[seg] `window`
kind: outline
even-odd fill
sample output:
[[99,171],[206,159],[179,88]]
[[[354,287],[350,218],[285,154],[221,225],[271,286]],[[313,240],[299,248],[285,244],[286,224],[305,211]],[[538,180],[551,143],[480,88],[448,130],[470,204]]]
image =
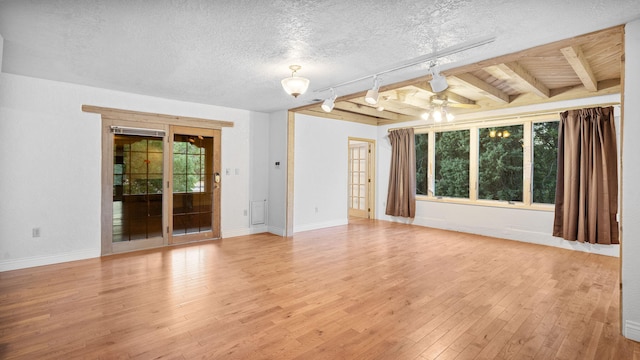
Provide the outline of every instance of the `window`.
[[428,195],[428,138],[429,134],[427,133],[415,134],[416,165],[416,195]]
[[435,152],[435,196],[442,197],[469,198],[469,166],[470,130],[456,130],[436,133]]
[[416,194],[428,199],[443,199],[447,201],[483,204],[529,206],[536,204],[541,207],[545,204],[554,204],[555,198],[557,155],[558,120],[552,118],[547,121],[542,121],[522,119],[500,120],[488,122],[438,126],[415,134],[416,168]]
[[553,204],[555,200],[556,179],[557,169],[557,151],[559,124],[557,121],[533,123],[533,203],[542,203]]
[[479,129],[479,164],[478,199],[523,202],[523,125],[510,126],[485,128]]

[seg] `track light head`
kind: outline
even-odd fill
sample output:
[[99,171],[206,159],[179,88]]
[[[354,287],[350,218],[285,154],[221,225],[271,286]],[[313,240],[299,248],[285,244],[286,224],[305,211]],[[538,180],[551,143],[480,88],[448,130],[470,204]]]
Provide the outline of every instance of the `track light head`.
[[323,103],[321,106],[322,110],[328,113],[332,111],[334,107],[334,100],[331,98],[327,98]]
[[429,82],[433,91],[433,92],[438,93],[443,91],[447,89],[448,88],[448,84],[446,78],[440,74],[439,70],[438,70],[437,66],[432,66],[430,70],[431,74],[432,74],[432,78]]
[[379,80],[377,76],[374,76],[374,83],[373,87],[369,90],[367,92],[365,98],[365,100],[368,104],[375,105],[378,103],[379,95]]
[[326,99],[325,100],[321,106],[322,110],[328,113],[332,111],[335,105],[335,101],[337,97],[337,96],[333,88],[329,89],[331,90],[332,96]]

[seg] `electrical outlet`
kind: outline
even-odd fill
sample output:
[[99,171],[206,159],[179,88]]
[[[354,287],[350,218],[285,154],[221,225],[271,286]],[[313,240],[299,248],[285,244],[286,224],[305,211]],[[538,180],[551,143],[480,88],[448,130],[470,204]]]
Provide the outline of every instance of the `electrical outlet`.
[[315,213],[318,213],[318,208],[316,205],[315,209]]
[[35,237],[40,237],[41,235],[41,229],[38,227],[36,227],[32,229],[32,237],[37,238]]
[[244,216],[247,216],[248,214],[247,210],[245,208],[244,212]]

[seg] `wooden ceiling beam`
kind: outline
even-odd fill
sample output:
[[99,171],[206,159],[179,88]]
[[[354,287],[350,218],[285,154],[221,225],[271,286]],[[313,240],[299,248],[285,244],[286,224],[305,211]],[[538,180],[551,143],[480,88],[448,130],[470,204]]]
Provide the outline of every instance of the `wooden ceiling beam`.
[[481,92],[487,97],[499,103],[508,104],[510,101],[509,95],[505,93],[499,89],[485,82],[481,79],[471,74],[467,73],[463,73],[453,76],[458,80],[464,83],[468,86],[472,87]]
[[590,65],[584,55],[580,46],[571,46],[560,49],[565,58],[584,85],[587,90],[596,92],[598,90],[597,81]]
[[329,113],[325,112],[318,108],[319,109],[307,109],[296,111],[298,113],[319,117],[353,122],[371,125],[377,125],[378,119],[370,116],[358,114],[353,113],[345,111],[335,109]]
[[612,39],[620,38],[623,33],[624,25],[619,25],[606,29],[570,38],[528,49],[514,53],[504,55],[455,68],[441,71],[441,75],[449,76],[476,71],[491,66],[511,62],[552,51],[556,51],[562,48],[588,43],[592,43],[598,41],[605,41]]
[[411,91],[404,91],[401,89],[397,89],[399,90],[389,92],[395,94],[388,100],[394,100],[399,102],[403,104],[409,105],[413,107],[418,108],[418,110],[423,110],[431,107],[431,101],[427,100],[413,96],[412,97]]
[[550,91],[548,87],[544,85],[541,81],[531,74],[521,65],[517,62],[514,61],[498,65],[497,67],[512,78],[517,80],[521,82],[534,93],[541,97],[548,99],[550,96]]
[[337,109],[369,116],[391,120],[396,122],[403,121],[409,121],[414,120],[414,117],[386,110],[380,111],[373,107],[362,104],[355,103],[353,102],[344,101],[335,103],[334,109]]
[[[385,108],[385,110],[396,113],[408,117],[412,120],[419,118],[421,112],[420,109],[416,109],[412,106],[400,102],[396,100],[387,99],[386,100],[382,94],[377,106],[381,106]],[[366,105],[366,103],[363,98],[354,98],[350,102]]]
[[476,101],[460,95],[448,90],[447,89],[444,93],[449,101],[455,103],[467,105],[476,105]]

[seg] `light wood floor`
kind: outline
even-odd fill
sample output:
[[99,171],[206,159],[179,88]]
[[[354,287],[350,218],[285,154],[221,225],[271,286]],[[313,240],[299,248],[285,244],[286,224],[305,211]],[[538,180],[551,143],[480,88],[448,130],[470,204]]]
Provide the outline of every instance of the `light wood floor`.
[[263,234],[22,270],[0,273],[0,358],[43,359],[99,358],[104,359],[440,359],[640,359],[640,344],[624,339],[619,333],[619,259],[466,234],[377,221],[355,221],[350,225],[296,234],[292,239]]

